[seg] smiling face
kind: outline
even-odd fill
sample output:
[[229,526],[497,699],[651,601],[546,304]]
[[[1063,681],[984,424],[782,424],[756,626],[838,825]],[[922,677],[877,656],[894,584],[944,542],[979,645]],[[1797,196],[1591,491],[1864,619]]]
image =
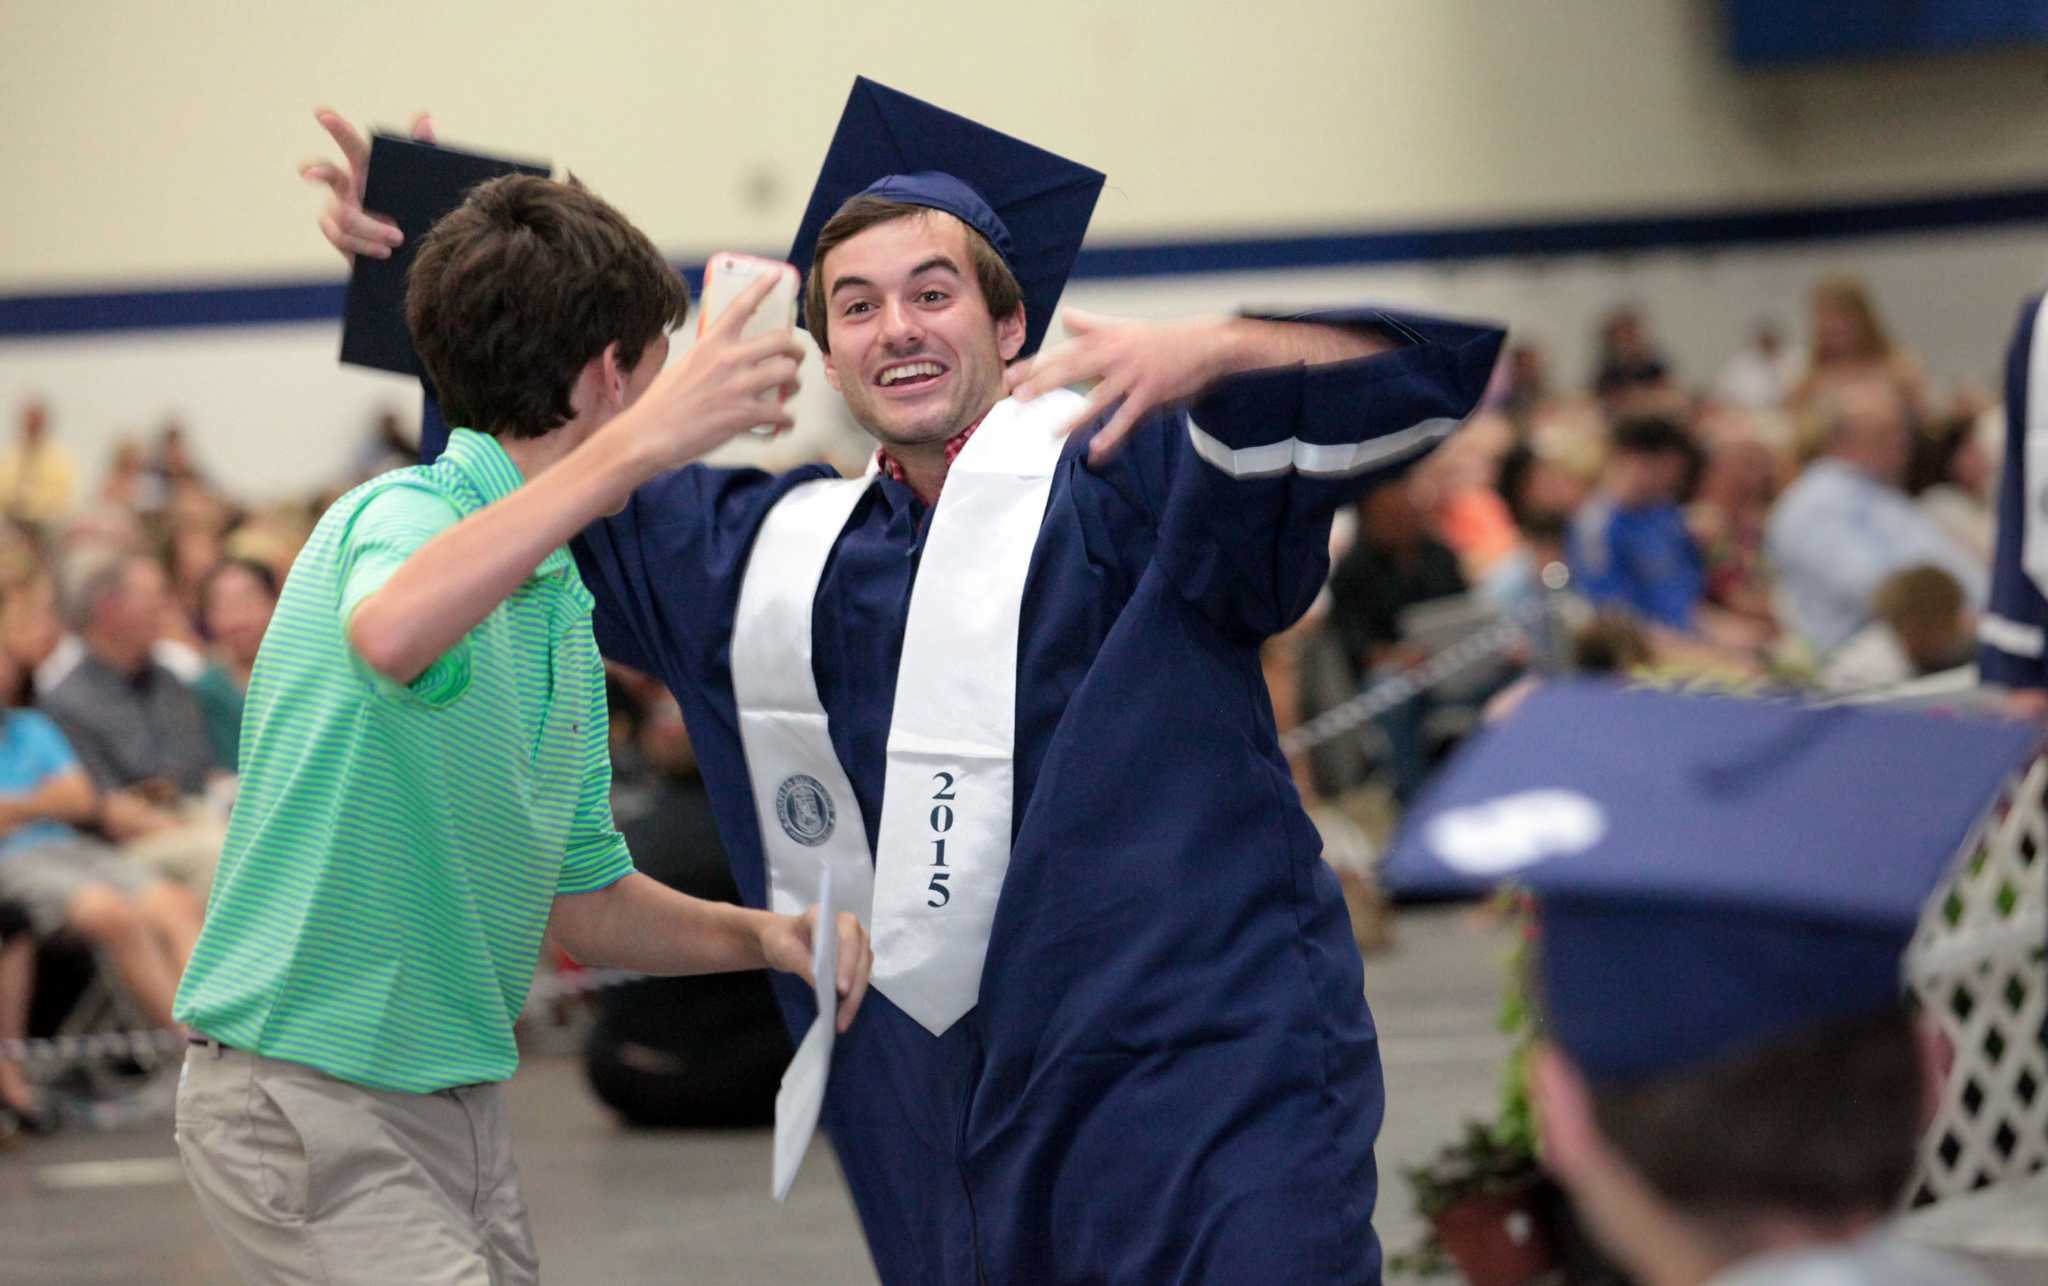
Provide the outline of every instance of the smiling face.
[[826,326],[830,346],[825,358],[826,380],[844,396],[855,419],[886,447],[901,448],[941,444],[981,418],[1003,395],[1003,369],[1024,344],[1025,324],[1022,307],[1002,319],[992,318],[975,275],[966,226],[949,213],[927,211],[877,224],[833,247],[817,268],[824,278]]

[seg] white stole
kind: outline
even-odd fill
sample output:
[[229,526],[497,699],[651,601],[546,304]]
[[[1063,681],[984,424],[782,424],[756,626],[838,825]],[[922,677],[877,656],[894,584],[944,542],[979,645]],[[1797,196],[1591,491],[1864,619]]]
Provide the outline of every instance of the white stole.
[[732,640],[733,682],[766,861],[771,910],[797,914],[816,899],[820,856],[832,866],[835,900],[870,927],[875,954],[874,986],[937,1035],[975,1004],[990,929],[1008,864],[1013,821],[1016,670],[1022,593],[1064,437],[1083,399],[1063,389],[1022,404],[1007,399],[992,409],[951,466],[930,524],[909,607],[888,745],[878,860],[871,860],[857,803],[831,743],[812,668],[812,610],[823,566],[869,481],[820,480],[794,489],[771,510],[758,535],[743,580]]

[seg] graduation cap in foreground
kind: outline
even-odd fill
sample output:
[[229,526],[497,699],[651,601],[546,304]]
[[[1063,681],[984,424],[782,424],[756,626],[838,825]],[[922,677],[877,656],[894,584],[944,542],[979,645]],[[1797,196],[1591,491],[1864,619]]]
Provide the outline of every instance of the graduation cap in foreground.
[[1007,262],[1023,291],[1028,329],[1021,355],[1033,354],[1044,340],[1055,306],[1070,273],[1105,178],[1103,174],[862,77],[855,80],[788,259],[802,272],[809,273],[819,232],[847,200],[863,193],[951,213],[983,236]]
[[404,303],[406,276],[422,239],[439,219],[459,206],[470,190],[486,180],[515,173],[547,177],[550,166],[461,151],[380,133],[373,136],[363,208],[395,221],[405,239],[387,259],[356,255],[346,297],[341,355],[342,362],[416,376],[423,373],[406,324]]
[[1507,882],[1530,889],[1539,903],[1542,1007],[1552,1036],[1596,1084],[1632,1084],[1759,1050],[1805,1031],[1881,1012],[1901,999],[1901,958],[1930,894],[2010,774],[2022,766],[2037,738],[2020,725],[1926,715],[1629,690],[1593,683],[1564,683],[1536,691],[1514,714],[1467,745],[1410,814],[1382,873],[1394,893],[1476,892]]

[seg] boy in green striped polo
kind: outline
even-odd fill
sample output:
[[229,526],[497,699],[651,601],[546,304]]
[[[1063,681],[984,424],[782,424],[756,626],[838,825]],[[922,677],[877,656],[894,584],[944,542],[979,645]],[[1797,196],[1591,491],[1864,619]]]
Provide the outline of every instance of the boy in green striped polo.
[[[509,523],[497,502],[519,488],[587,490],[591,476],[623,478],[618,494],[575,498],[616,509],[637,482],[695,457],[770,414],[759,399],[794,381],[798,350],[787,332],[742,342],[737,334],[767,279],[664,374],[669,330],[688,309],[686,289],[644,236],[607,205],[576,185],[516,175],[482,185],[425,239],[409,280],[407,315],[422,360],[457,430],[438,463],[384,475],[336,502],[310,539],[285,586],[248,689],[240,797],[176,1013],[193,1034],[176,1114],[178,1143],[199,1200],[245,1279],[267,1283],[532,1282],[538,1269],[497,1092],[517,1063],[512,1031],[548,928],[579,959],[663,975],[767,967],[807,974],[813,915],[791,917],[691,899],[636,873],[610,815],[606,704],[588,594],[564,545],[573,529]],[[839,921],[842,1028],[863,995],[870,953],[851,915]],[[604,471],[551,470],[574,451],[608,461]]]

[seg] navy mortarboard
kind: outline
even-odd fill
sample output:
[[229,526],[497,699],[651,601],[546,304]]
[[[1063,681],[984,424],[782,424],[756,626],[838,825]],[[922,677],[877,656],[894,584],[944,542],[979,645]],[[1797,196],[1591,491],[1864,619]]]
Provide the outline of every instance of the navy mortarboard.
[[788,258],[799,270],[809,272],[819,232],[851,197],[870,195],[951,213],[979,233],[1003,257],[1023,290],[1028,331],[1021,355],[1033,354],[1043,341],[1105,179],[1103,174],[862,77],[856,79]]
[[341,361],[418,377],[422,371],[405,324],[404,295],[407,275],[420,241],[439,219],[460,205],[469,190],[488,179],[515,173],[545,176],[551,171],[547,165],[477,154],[385,134],[373,135],[369,173],[363,199],[364,208],[394,222],[406,238],[388,259],[356,256],[350,278],[345,309]]
[[1929,894],[2008,776],[2020,767],[2036,738],[2023,726],[1927,715],[1628,690],[1588,682],[1548,686],[1466,748],[1410,815],[1384,873],[1393,891],[1444,893],[1511,883],[1533,890],[1541,911],[1542,1004],[1554,1038],[1595,1083],[1630,1083],[1736,1056],[1817,1027],[1874,1014],[1900,999],[1900,959]]

